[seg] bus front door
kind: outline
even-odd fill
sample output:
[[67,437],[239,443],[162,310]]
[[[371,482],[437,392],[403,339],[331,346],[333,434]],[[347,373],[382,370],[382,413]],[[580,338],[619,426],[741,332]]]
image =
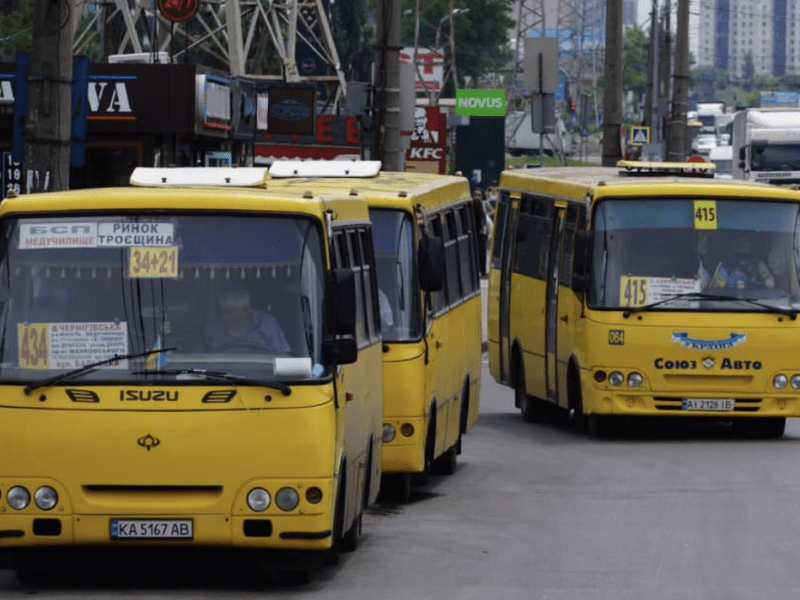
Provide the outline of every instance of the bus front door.
[[557,347],[558,311],[558,297],[562,248],[565,227],[566,207],[556,207],[555,218],[553,219],[551,241],[549,251],[549,258],[547,268],[548,277],[546,291],[547,300],[545,317],[546,323],[545,350],[546,376],[546,385],[548,398],[553,401],[558,402],[557,375]]
[[516,234],[520,203],[520,196],[510,196],[505,204],[505,209],[502,215],[498,214],[504,221],[500,224],[496,223],[495,227],[501,224],[501,229],[496,231],[495,235],[501,235],[502,245],[500,254],[501,264],[499,308],[499,328],[500,332],[499,349],[499,363],[502,382],[510,383],[510,357],[511,353],[510,342],[510,311],[511,279],[513,264],[513,253],[516,245],[513,241]]

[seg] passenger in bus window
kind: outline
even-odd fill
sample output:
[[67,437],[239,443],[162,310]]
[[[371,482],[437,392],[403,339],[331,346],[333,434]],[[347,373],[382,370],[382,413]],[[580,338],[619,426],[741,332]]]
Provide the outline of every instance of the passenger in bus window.
[[233,288],[221,293],[219,300],[219,310],[220,320],[210,324],[208,337],[210,347],[214,350],[258,348],[279,354],[286,354],[290,352],[290,347],[277,320],[271,315],[262,311],[252,309],[248,291],[243,288]]

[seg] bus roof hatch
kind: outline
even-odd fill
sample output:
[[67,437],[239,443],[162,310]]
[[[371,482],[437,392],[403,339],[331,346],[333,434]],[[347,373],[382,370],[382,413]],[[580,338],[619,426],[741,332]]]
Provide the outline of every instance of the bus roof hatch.
[[380,173],[381,161],[352,160],[279,160],[272,163],[269,172],[270,177],[275,178],[300,177],[375,177]]
[[264,187],[268,176],[268,171],[266,167],[170,167],[164,168],[136,167],[130,178],[130,185],[141,187],[183,186],[198,186]]

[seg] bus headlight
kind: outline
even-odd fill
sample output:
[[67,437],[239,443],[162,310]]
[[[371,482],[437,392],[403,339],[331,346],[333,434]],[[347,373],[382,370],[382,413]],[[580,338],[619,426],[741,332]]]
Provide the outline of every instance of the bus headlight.
[[27,507],[30,501],[30,494],[25,488],[18,486],[14,486],[7,492],[7,503],[13,508],[17,510],[21,510]]
[[293,488],[284,487],[277,492],[275,500],[277,506],[284,511],[290,511],[297,507],[299,500],[299,495]]
[[50,510],[55,507],[58,502],[58,494],[52,487],[46,486],[38,488],[34,495],[34,501],[37,507],[43,510]]
[[247,500],[247,504],[253,511],[260,512],[264,511],[269,507],[271,500],[269,493],[262,488],[254,488],[248,493]]
[[609,384],[616,387],[621,385],[624,381],[624,376],[619,371],[614,371],[609,375],[608,380]]
[[382,442],[385,443],[391,442],[395,438],[396,434],[395,428],[390,424],[384,424],[382,434]]
[[629,387],[638,387],[642,385],[643,379],[642,375],[636,372],[634,372],[629,374],[627,382]]
[[783,389],[787,386],[788,381],[786,376],[782,374],[777,374],[773,379],[773,386],[777,389]]
[[793,389],[800,389],[800,375],[794,375],[791,379],[791,385]]

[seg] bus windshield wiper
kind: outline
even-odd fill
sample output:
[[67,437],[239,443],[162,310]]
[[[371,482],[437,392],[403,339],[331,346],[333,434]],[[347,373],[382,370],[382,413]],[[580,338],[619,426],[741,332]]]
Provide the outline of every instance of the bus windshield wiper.
[[64,373],[34,382],[27,385],[24,389],[25,394],[29,394],[36,389],[49,386],[93,371],[99,367],[117,361],[138,358],[171,351],[176,348],[160,348],[138,353],[120,355],[116,354],[105,359],[91,363]]
[[263,381],[249,378],[242,376],[220,371],[212,371],[204,369],[190,368],[186,369],[139,371],[133,373],[139,375],[143,374],[152,375],[156,374],[169,375],[198,375],[213,379],[225,381],[233,383],[240,383],[272,388],[278,390],[285,396],[289,396],[292,390],[289,386],[277,381]]
[[781,314],[789,317],[794,321],[797,317],[797,311],[774,306],[763,303],[753,299],[699,292],[688,292],[686,293],[676,294],[652,303],[636,307],[626,309],[623,313],[623,317],[627,318],[634,313],[648,310],[671,301],[683,299],[711,300],[715,301],[736,302],[745,302],[759,307],[771,312]]

